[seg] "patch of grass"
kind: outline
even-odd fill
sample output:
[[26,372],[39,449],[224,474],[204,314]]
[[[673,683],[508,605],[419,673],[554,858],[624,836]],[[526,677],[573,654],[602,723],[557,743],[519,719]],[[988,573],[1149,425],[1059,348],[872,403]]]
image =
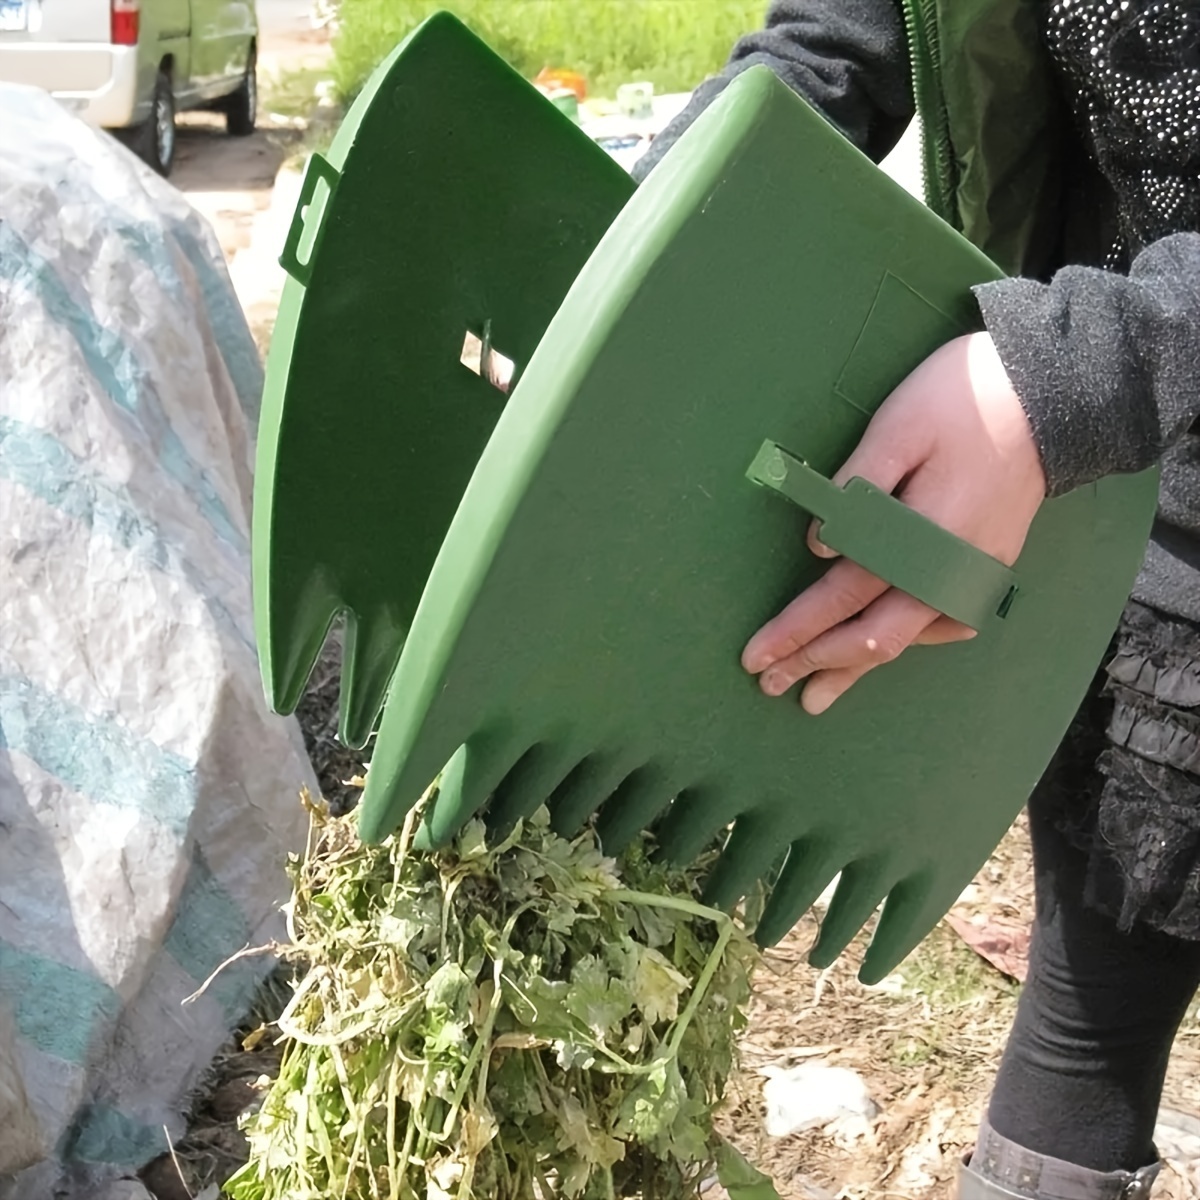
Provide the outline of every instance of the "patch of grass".
[[892,1065],[901,1069],[919,1066],[929,1062],[936,1054],[937,1048],[927,1040],[915,1037],[901,1038],[894,1044],[891,1059]]
[[989,1065],[1013,1018],[1020,986],[992,969],[957,937],[947,925],[941,923],[898,970],[907,1000],[918,1000],[922,1008],[921,1020],[897,1029],[891,1047],[890,1059],[897,1068],[920,1066],[936,1059],[952,1073],[972,1070],[977,1059]]
[[[329,67],[306,66],[263,76],[260,80],[260,111],[263,115],[263,123],[286,148],[288,165],[300,170],[307,156],[313,152],[327,153],[344,115],[344,109],[339,102],[324,106],[318,103],[318,94],[321,89],[333,90]],[[273,117],[281,117],[292,124],[284,124],[277,128]]]
[[946,924],[940,924],[899,969],[907,990],[925,999],[932,1008],[942,1011],[997,1004],[1014,1003],[1020,987],[996,971],[960,940]]
[[327,68],[305,67],[283,71],[263,77],[260,81],[260,106],[264,112],[275,113],[289,117],[309,117],[316,104],[316,92],[319,85],[329,79],[330,73]]
[[647,79],[661,92],[688,91],[723,65],[737,37],[761,26],[767,0],[340,0],[340,30],[334,44],[334,79],[341,96],[348,101],[358,94],[374,67],[419,23],[437,10],[448,8],[526,77],[533,77],[544,67],[569,68],[585,75],[592,95],[611,97],[621,83]]

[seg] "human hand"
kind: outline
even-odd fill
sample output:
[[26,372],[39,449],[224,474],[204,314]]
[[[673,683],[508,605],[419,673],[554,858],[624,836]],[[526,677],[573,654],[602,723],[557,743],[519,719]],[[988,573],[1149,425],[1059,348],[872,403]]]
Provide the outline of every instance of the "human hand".
[[[841,486],[858,476],[893,494],[926,517],[1010,566],[1017,559],[1047,487],[1029,422],[988,333],[956,338],[925,360],[881,405],[855,451],[832,479]],[[801,699],[806,712],[819,715],[871,668],[892,660],[912,644],[939,644],[972,638],[975,632],[889,585],[853,562],[843,559],[754,635],[743,652],[742,664],[768,696],[781,695],[799,680],[807,679]],[[807,539],[811,550],[822,557],[838,557],[819,542],[819,523],[813,522]]]

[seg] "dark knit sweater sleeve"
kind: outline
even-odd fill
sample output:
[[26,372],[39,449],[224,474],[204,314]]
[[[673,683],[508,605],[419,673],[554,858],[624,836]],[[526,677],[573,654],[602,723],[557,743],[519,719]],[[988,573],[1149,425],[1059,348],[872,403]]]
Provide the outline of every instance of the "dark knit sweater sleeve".
[[1200,418],[1200,233],[1181,233],[1153,243],[1136,256],[1128,276],[1082,267],[1063,268],[1048,285],[1020,278],[980,286],[976,291],[988,331],[1030,419],[1042,459],[1051,495],[1059,495],[1110,474],[1139,471],[1154,464]]
[[639,183],[692,122],[739,73],[755,65],[765,64],[785,83],[804,98],[861,150],[878,162],[894,147],[913,115],[907,44],[901,11],[895,0],[772,0],[763,29],[739,40],[723,72],[701,84],[682,113],[657,137],[632,170]]

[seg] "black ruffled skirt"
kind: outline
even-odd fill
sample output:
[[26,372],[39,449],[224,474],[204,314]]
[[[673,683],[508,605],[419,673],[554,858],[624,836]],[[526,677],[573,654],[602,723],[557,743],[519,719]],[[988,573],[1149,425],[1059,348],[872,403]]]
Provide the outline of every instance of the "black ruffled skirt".
[[1200,942],[1200,626],[1133,602],[1129,603],[1107,659],[1061,747],[1030,802],[1041,818],[1050,818],[1089,859],[1084,902],[1114,918],[1125,931],[1140,922],[1170,935]]

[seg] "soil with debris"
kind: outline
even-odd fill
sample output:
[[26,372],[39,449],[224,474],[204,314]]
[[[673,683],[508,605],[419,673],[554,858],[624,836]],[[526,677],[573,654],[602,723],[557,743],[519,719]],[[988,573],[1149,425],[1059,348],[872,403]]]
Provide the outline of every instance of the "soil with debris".
[[[952,1197],[960,1156],[971,1147],[1015,1010],[1019,984],[982,956],[1023,978],[1033,909],[1032,872],[1027,827],[1022,816],[948,917],[916,952],[884,983],[868,989],[854,977],[866,936],[828,971],[816,972],[804,963],[819,926],[819,911],[809,916],[769,958],[760,976],[748,1035],[744,1042],[740,1092],[723,1118],[726,1132],[753,1161],[772,1176],[783,1200],[861,1200],[866,1197],[935,1200]],[[789,1137],[771,1138],[764,1133],[763,1075],[805,1061],[852,1068],[862,1079],[879,1112],[871,1121],[850,1115]],[[1200,1120],[1189,1114],[1200,1112],[1200,1018],[1194,1003],[1175,1046],[1161,1116],[1171,1123],[1157,1140],[1167,1163],[1154,1192],[1157,1200],[1200,1197]]]
[[[945,921],[895,973],[871,989],[857,982],[856,972],[866,940],[865,934],[833,967],[818,973],[804,961],[820,925],[818,908],[770,955],[760,976],[748,1034],[743,1046],[742,1095],[725,1115],[726,1132],[755,1163],[772,1176],[783,1200],[818,1200],[829,1197],[950,1197],[958,1159],[971,1142],[1016,1003],[1017,985],[968,949]],[[847,1114],[824,1126],[773,1139],[763,1131],[763,1076],[802,1063],[818,1063],[850,1069],[861,1078],[878,1113],[871,1119]],[[1028,876],[1028,853],[1024,830],[1015,829],[966,895],[957,915],[1029,913],[1032,901],[1022,885]]]

